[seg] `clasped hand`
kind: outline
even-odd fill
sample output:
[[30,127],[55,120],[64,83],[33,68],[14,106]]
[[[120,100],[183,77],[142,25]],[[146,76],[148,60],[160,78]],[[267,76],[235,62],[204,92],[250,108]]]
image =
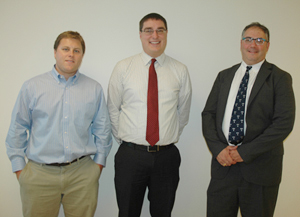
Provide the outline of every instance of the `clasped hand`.
[[222,150],[217,157],[217,161],[223,166],[230,166],[236,164],[238,162],[243,162],[243,160],[237,150],[238,147],[236,146],[228,146]]

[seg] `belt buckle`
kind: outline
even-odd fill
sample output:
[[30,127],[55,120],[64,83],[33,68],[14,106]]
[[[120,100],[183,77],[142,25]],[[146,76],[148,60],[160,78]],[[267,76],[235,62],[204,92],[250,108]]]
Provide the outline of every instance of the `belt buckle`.
[[[147,146],[147,151],[150,152],[155,152],[159,151],[159,146],[151,146]],[[155,149],[151,150],[151,148],[154,148],[155,147]]]

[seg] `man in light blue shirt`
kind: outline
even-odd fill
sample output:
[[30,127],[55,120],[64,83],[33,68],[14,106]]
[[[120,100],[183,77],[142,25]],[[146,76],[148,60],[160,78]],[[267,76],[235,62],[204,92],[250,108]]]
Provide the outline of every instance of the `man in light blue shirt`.
[[[19,181],[24,216],[32,217],[49,216],[57,216],[62,203],[66,216],[93,216],[97,206],[98,188],[98,182],[102,169],[106,163],[106,159],[112,145],[111,126],[103,91],[101,85],[78,71],[85,52],[85,43],[80,33],[69,31],[60,34],[57,38],[54,45],[54,56],[57,62],[51,71],[35,77],[25,82],[22,87],[13,110],[11,123],[6,140],[7,153],[12,165],[12,169],[16,174]],[[25,158],[29,159],[27,164]]]

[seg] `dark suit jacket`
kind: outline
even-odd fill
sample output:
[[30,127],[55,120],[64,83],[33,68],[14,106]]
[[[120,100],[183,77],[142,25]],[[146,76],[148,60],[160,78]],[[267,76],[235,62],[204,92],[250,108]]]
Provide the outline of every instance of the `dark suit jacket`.
[[[292,79],[290,75],[276,66],[265,61],[261,67],[252,89],[247,107],[246,119],[247,127],[244,139],[242,145],[238,147],[238,151],[244,162],[239,163],[242,174],[245,180],[252,183],[268,186],[279,184],[281,180],[282,170],[283,148],[283,141],[289,134],[292,130],[295,117],[295,101],[292,86]],[[233,78],[240,65],[239,63],[230,68],[224,70],[219,73],[215,81],[202,114],[202,121],[203,135],[212,154],[211,174],[213,178],[221,179],[225,177],[230,167],[224,167],[220,165],[216,159],[217,155],[228,145],[224,134],[222,130],[222,123],[228,96]]]

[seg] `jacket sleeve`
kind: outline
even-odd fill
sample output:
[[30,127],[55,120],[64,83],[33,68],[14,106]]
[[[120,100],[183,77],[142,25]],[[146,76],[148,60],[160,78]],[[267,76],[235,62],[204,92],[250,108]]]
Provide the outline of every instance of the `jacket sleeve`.
[[206,104],[203,111],[202,112],[202,127],[203,135],[205,139],[209,149],[214,157],[218,157],[217,156],[227,145],[226,138],[220,138],[218,132],[218,131],[222,130],[217,128],[220,127],[222,126],[218,126],[217,121],[217,110],[219,109],[218,105],[219,105],[220,92],[223,78],[222,77],[222,72],[220,72],[217,77],[214,83],[211,91],[206,102]]

